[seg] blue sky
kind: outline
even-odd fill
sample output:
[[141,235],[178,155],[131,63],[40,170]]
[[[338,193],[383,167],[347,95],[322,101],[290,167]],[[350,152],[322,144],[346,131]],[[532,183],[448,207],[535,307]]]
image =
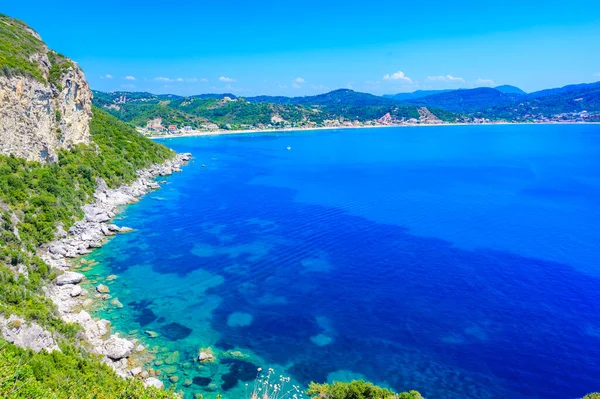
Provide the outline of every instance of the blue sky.
[[414,1],[384,0],[368,2],[313,0],[299,1],[153,1],[107,1],[97,2],[28,0],[0,5],[1,12],[24,20],[40,33],[49,46],[77,61],[84,70],[92,88],[107,91],[117,90],[148,91],[156,93],[193,94],[212,92],[232,92],[239,95],[310,95],[340,88],[347,88],[379,94],[405,92],[421,89],[437,89],[512,84],[531,91],[574,83],[600,81],[600,1],[582,0],[578,2],[495,0],[492,4],[470,1]]

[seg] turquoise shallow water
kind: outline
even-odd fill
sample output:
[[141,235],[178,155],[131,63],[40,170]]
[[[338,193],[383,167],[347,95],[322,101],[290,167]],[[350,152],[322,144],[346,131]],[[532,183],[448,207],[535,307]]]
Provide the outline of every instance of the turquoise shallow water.
[[[347,130],[186,138],[161,141],[176,150],[193,152],[196,160],[181,173],[164,179],[166,184],[120,214],[117,223],[135,228],[133,233],[118,236],[87,258],[100,262],[86,273],[91,282],[105,282],[124,306],[120,309],[106,301],[96,315],[110,319],[115,329],[145,342],[155,353],[153,364],[169,387],[168,376],[177,376],[177,387],[187,394],[224,392],[227,398],[244,397],[245,383],[254,379],[257,367],[272,367],[299,383],[361,377],[398,389],[417,389],[430,398],[574,398],[600,388],[600,324],[599,303],[600,215],[600,127],[588,125],[562,126],[473,126]],[[207,364],[195,361],[199,349],[211,347],[217,361]],[[144,331],[155,331],[159,336],[151,339]]]

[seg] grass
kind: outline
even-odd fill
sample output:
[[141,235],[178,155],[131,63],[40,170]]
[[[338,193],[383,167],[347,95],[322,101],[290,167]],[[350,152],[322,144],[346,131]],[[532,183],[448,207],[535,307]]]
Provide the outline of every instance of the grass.
[[29,60],[29,58],[36,53],[43,52],[45,48],[44,43],[28,32],[28,26],[22,21],[0,14],[0,74],[8,77],[17,75],[20,76],[30,76],[42,82],[46,82],[40,66],[36,63]]

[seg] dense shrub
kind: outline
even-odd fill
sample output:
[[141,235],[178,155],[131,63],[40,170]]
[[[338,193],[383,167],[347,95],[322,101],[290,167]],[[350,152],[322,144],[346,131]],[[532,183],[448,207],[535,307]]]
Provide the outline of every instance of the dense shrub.
[[0,397],[10,399],[52,398],[57,399],[120,399],[157,399],[176,398],[173,393],[158,390],[154,388],[145,388],[141,382],[133,380],[125,380],[119,377],[107,366],[95,357],[75,348],[74,346],[66,344],[61,345],[61,352],[56,351],[49,353],[43,351],[38,354],[29,350],[23,350],[0,339]]
[[388,389],[377,386],[371,383],[360,380],[356,380],[351,382],[335,382],[331,384],[318,384],[313,382],[309,386],[307,393],[311,398],[336,399],[423,399],[419,392],[415,391],[396,393]]

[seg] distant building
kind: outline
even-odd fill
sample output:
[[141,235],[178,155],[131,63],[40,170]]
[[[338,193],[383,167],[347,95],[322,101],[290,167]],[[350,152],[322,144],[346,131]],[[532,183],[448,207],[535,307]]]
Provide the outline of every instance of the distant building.
[[183,127],[183,130],[187,132],[191,131],[192,129],[192,127],[188,125],[187,125]]
[[168,131],[171,132],[176,132],[178,130],[176,125],[169,125],[168,127]]

